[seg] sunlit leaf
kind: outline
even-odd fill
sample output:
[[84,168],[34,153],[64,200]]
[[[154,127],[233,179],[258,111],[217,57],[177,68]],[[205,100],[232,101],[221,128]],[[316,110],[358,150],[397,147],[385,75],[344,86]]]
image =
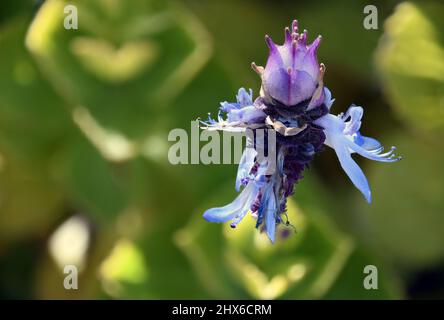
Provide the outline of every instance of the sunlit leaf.
[[[130,295],[135,293],[137,287],[143,287],[147,280],[148,276],[148,271],[144,257],[139,248],[134,245],[131,241],[124,239],[118,241],[108,257],[103,261],[100,267],[100,275],[104,289],[107,293],[116,298],[127,297]],[[124,292],[130,288],[131,292]]]
[[414,3],[406,2],[398,6],[396,12],[386,21],[385,32],[376,55],[376,60],[385,84],[385,90],[390,101],[398,115],[412,128],[419,130],[426,130],[430,132],[442,132],[444,125],[444,40],[442,33],[444,26],[442,16],[444,5],[438,2],[420,3]]
[[[165,1],[145,1],[137,0],[129,2],[124,0],[106,1],[69,1],[78,8],[79,30],[67,30],[63,28],[64,8],[68,1],[59,0],[48,0],[43,5],[32,23],[26,38],[26,44],[57,91],[75,108],[79,107],[86,108],[97,125],[119,133],[132,143],[143,144],[153,125],[167,110],[167,106],[188,84],[206,63],[211,53],[211,42],[205,31],[191,14],[182,7],[173,6]],[[86,135],[91,140],[98,139],[93,135]]]

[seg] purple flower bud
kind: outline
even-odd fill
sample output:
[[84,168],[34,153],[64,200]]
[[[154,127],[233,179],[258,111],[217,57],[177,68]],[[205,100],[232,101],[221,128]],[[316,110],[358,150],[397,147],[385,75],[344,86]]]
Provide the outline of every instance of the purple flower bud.
[[324,99],[324,94],[322,78],[325,69],[323,65],[319,65],[316,54],[316,50],[320,43],[322,37],[318,37],[309,45],[307,45],[307,30],[299,34],[296,20],[292,22],[291,30],[287,27],[285,30],[285,41],[283,45],[276,45],[270,37],[266,36],[266,42],[270,50],[268,60],[265,68],[257,66],[253,63],[253,69],[261,75],[262,81],[262,94],[267,98],[271,98],[287,106],[293,106],[304,101],[309,100],[309,109],[320,105]]

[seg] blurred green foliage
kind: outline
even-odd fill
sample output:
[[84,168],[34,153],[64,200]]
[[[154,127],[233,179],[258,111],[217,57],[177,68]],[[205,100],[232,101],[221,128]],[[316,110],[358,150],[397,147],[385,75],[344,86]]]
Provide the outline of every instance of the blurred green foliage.
[[397,113],[401,119],[405,121],[411,129],[422,130],[423,134],[429,131],[437,133],[442,131],[444,127],[444,40],[443,32],[444,26],[442,14],[444,10],[444,4],[431,2],[418,4],[406,3],[400,5],[397,11],[386,23],[387,32],[382,40],[377,56],[377,63],[380,68],[388,98],[397,109]]
[[[442,297],[444,286],[414,293],[409,289],[420,271],[431,268],[444,272],[442,148],[437,137],[443,126],[443,6],[436,1],[420,2],[374,1],[379,13],[379,30],[365,30],[362,25],[365,1],[305,2],[229,1],[103,0],[1,1],[0,6],[0,298],[147,298],[384,299],[423,296]],[[191,120],[217,110],[218,102],[232,99],[239,86],[251,87],[257,93],[260,80],[248,69],[251,61],[264,64],[267,53],[262,37],[266,32],[278,40],[284,26],[296,17],[313,38],[318,34],[324,35],[318,56],[327,66],[326,83],[337,99],[333,111],[340,114],[352,102],[365,106],[364,133],[398,146],[404,161],[390,165],[361,161],[373,190],[374,204],[368,206],[342,173],[333,153],[328,149],[316,159],[290,203],[289,219],[296,229],[281,228],[279,241],[273,246],[253,226],[253,219],[245,219],[236,230],[202,221],[201,214],[207,208],[233,200],[235,166],[169,165],[167,133],[174,128],[189,128]],[[64,290],[63,264],[83,261],[77,290]],[[71,3],[78,7],[79,30],[63,29],[64,6]],[[363,284],[365,265],[376,265],[379,277],[378,290],[365,290]],[[78,249],[82,239],[87,239],[87,251]]]

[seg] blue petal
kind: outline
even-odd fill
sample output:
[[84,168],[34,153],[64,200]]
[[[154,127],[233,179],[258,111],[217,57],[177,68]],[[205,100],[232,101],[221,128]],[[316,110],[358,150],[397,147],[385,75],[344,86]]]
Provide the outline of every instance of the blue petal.
[[354,105],[352,105],[346,112],[342,117],[344,121],[350,118],[350,120],[345,122],[346,126],[343,132],[346,135],[352,135],[359,131],[359,130],[361,126],[361,121],[363,114],[364,111],[362,107]]
[[239,107],[240,107],[238,103],[230,103],[226,101],[225,102],[221,102],[220,105],[221,105],[220,110],[223,112],[227,112],[227,113],[233,110],[239,109]]
[[235,110],[241,109],[242,107],[251,106],[253,103],[253,93],[251,89],[248,93],[244,88],[240,88],[236,96],[237,102],[235,102],[231,103],[226,101],[225,102],[221,102],[220,105],[221,105],[220,110],[227,113],[232,111]]
[[242,184],[242,180],[245,178],[249,177],[250,172],[254,164],[255,156],[256,158],[257,153],[255,149],[250,147],[247,147],[244,151],[240,160],[240,162],[238,168],[236,180],[236,191],[240,192],[239,191]]
[[352,158],[348,149],[347,143],[348,139],[344,138],[342,139],[334,139],[333,146],[340,162],[341,166],[355,186],[359,189],[366,199],[368,203],[371,203],[371,193],[369,185],[367,180],[362,170],[361,169]]
[[[384,162],[394,162],[402,159],[395,156],[393,152],[396,148],[392,147],[390,151],[385,153],[381,153],[383,149],[378,141],[371,138],[360,136],[359,131],[354,131],[359,129],[362,115],[362,108],[354,106],[349,109],[346,114],[336,117],[330,114],[323,116],[314,122],[322,127],[326,135],[325,143],[334,149],[338,157],[342,167],[356,187],[361,191],[368,202],[371,203],[371,192],[366,178],[363,172],[351,157],[351,153],[355,152],[369,159]],[[342,122],[348,118],[351,119],[347,122]],[[349,134],[344,134],[347,128]]]
[[254,182],[250,182],[245,188],[238,196],[233,202],[223,207],[212,208],[207,210],[203,215],[204,219],[210,222],[225,222],[233,219],[237,217],[243,217],[248,211],[257,194],[257,187]]
[[353,137],[356,144],[369,151],[377,150],[381,150],[381,143],[377,140],[373,138],[364,136],[361,135],[358,131]]
[[275,241],[276,219],[276,203],[275,199],[274,194],[273,194],[268,202],[267,211],[265,217],[265,225],[266,233],[273,244]]
[[227,121],[230,122],[238,122],[247,123],[249,124],[259,122],[263,122],[263,120],[266,116],[264,112],[254,106],[248,106],[240,109],[234,109],[229,112],[227,116]]
[[314,121],[315,124],[320,126],[324,128],[324,132],[326,135],[326,139],[324,143],[330,147],[333,148],[332,142],[336,138],[344,137],[343,132],[345,125],[343,121],[338,117],[331,114],[328,114]]
[[253,104],[253,93],[251,88],[248,93],[245,88],[240,88],[236,97],[238,103],[241,107],[248,106]]
[[259,210],[259,216],[265,217],[265,230],[267,235],[273,244],[275,241],[276,219],[277,207],[276,200],[273,188],[271,183],[264,192],[261,204]]
[[330,90],[326,87],[324,87],[324,95],[325,99],[324,100],[324,104],[328,107],[326,108],[330,109],[335,100],[336,99],[332,99],[332,95]]

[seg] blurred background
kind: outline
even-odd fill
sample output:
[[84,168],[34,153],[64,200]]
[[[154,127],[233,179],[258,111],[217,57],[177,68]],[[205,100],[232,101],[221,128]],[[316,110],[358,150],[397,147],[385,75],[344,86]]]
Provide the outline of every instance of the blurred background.
[[[250,299],[415,299],[444,297],[444,152],[440,136],[444,131],[444,4],[440,1],[371,1],[378,9],[378,30],[368,30],[363,27],[365,1],[338,1],[133,0],[1,0],[0,5],[0,298],[57,299],[245,298]],[[174,128],[190,129],[190,120],[216,113],[220,101],[233,100],[239,87],[252,88],[256,96],[261,82],[249,66],[252,61],[264,65],[268,53],[262,37],[269,33],[278,44],[283,40],[283,28],[295,18],[299,20],[301,29],[308,29],[310,41],[320,34],[324,37],[317,56],[327,67],[325,82],[336,99],[332,109],[337,115],[354,102],[365,107],[362,133],[379,139],[385,146],[396,145],[404,160],[391,165],[359,159],[373,190],[373,203],[369,206],[341,170],[333,150],[326,149],[306,172],[290,203],[289,215],[298,232],[272,246],[263,234],[256,232],[252,218],[245,219],[235,231],[224,225],[206,223],[201,216],[205,209],[233,201],[236,165],[171,165],[167,160],[169,131]],[[64,290],[64,266],[73,264],[79,268],[78,290]],[[63,25],[65,5],[74,3],[78,10],[78,30],[66,30]],[[366,290],[363,286],[365,265],[378,267],[378,290]]]

